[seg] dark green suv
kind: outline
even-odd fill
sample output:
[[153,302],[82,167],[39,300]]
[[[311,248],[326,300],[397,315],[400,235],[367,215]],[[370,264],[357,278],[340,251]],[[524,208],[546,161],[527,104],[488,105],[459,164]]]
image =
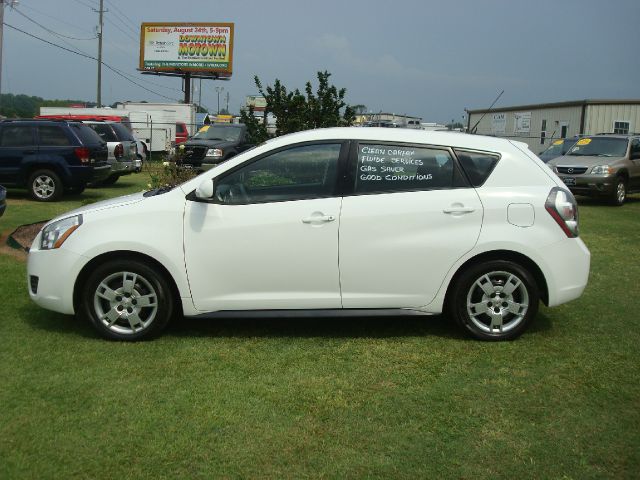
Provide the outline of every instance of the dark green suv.
[[60,198],[64,192],[80,193],[88,183],[95,183],[103,180],[110,174],[110,166],[107,160],[108,152],[106,143],[88,126],[78,122],[59,120],[5,120],[0,123],[0,183],[8,187],[26,187],[31,197],[38,201],[54,201]]
[[551,160],[547,164],[563,181],[574,194],[581,195],[596,196],[608,198],[612,204],[620,206],[624,203],[628,193],[640,192],[640,135],[619,135],[608,134],[583,137],[563,156]]

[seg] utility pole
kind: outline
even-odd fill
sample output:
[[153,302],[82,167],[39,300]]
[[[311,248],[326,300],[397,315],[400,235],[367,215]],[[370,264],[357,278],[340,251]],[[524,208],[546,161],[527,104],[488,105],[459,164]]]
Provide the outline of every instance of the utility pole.
[[[2,64],[3,54],[2,56],[3,48],[3,37],[4,15],[4,11],[5,3],[8,3],[10,7],[14,7],[18,4],[18,0],[0,0],[0,96],[2,91],[2,82],[1,84],[2,76]],[[1,105],[1,99],[0,102]]]
[[217,113],[219,116],[220,112],[220,92],[223,91],[224,91],[224,87],[220,86],[216,86],[215,89],[217,93]]
[[226,111],[228,115],[229,113],[229,103],[230,95],[228,91],[225,96],[226,100]]
[[101,83],[102,61],[102,54],[103,32],[103,15],[104,11],[103,4],[104,0],[100,0],[99,16],[98,37],[98,61],[97,84],[97,107],[102,107],[101,94]]
[[2,45],[3,37],[4,15],[5,0],[0,0],[0,108],[1,106],[1,94],[2,90],[1,88],[2,72],[2,53],[3,43]]

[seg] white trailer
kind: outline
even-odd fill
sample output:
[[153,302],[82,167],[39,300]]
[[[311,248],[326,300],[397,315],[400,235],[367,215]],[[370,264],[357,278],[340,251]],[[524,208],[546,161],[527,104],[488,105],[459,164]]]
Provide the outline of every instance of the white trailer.
[[189,135],[193,135],[196,130],[196,108],[195,104],[172,103],[155,103],[133,102],[123,102],[117,104],[117,108],[132,112],[145,112],[149,114],[153,120],[154,124],[165,122],[172,118],[174,122],[180,122],[186,124]]

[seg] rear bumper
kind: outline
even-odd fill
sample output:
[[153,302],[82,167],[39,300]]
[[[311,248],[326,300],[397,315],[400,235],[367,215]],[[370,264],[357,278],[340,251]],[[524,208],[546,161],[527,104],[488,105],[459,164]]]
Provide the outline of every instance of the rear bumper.
[[110,176],[111,172],[111,165],[107,164],[101,166],[94,166],[91,176],[89,181],[84,183],[96,183],[106,179],[106,178]]
[[134,162],[130,160],[125,161],[114,161],[111,165],[111,170],[110,174],[120,176],[129,174],[134,172]]
[[549,296],[548,306],[553,307],[574,300],[581,296],[588,282],[590,267],[590,253],[583,241],[579,238],[567,239],[545,248],[540,265],[546,278]]

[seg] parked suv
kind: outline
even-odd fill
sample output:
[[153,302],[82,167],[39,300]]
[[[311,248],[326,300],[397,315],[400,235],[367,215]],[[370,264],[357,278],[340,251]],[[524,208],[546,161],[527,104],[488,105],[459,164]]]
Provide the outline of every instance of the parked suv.
[[540,300],[552,307],[579,297],[587,284],[591,255],[578,235],[578,214],[574,198],[559,179],[521,142],[459,133],[379,128],[334,128],[301,132],[272,139],[172,189],[160,189],[93,204],[63,215],[46,224],[32,244],[28,262],[29,296],[42,307],[87,319],[104,337],[133,341],[159,333],[172,316],[207,317],[414,314],[432,315],[445,312],[476,338],[491,340],[515,339],[534,320]]
[[198,171],[202,171],[207,170],[220,163],[252,147],[247,141],[246,132],[246,126],[243,124],[213,124],[202,127],[199,132],[180,146],[178,150],[183,152],[182,165],[186,168],[192,168]]
[[115,183],[120,176],[131,174],[136,170],[135,162],[137,158],[137,150],[136,141],[132,134],[122,123],[109,121],[83,121],[99,135],[101,139],[107,143],[108,151],[108,159],[111,169],[109,176],[100,183],[103,185],[111,185]]
[[604,197],[609,199],[612,204],[619,206],[624,204],[627,194],[640,191],[640,136],[630,135],[618,135],[606,134],[585,137],[577,141],[575,145],[563,156],[550,161],[548,165],[554,170],[573,193],[583,195]]
[[0,123],[0,183],[6,186],[26,187],[33,199],[40,201],[56,201],[64,192],[80,193],[87,184],[102,181],[109,175],[110,166],[107,161],[107,146],[91,128],[79,122],[59,120],[5,120]]

